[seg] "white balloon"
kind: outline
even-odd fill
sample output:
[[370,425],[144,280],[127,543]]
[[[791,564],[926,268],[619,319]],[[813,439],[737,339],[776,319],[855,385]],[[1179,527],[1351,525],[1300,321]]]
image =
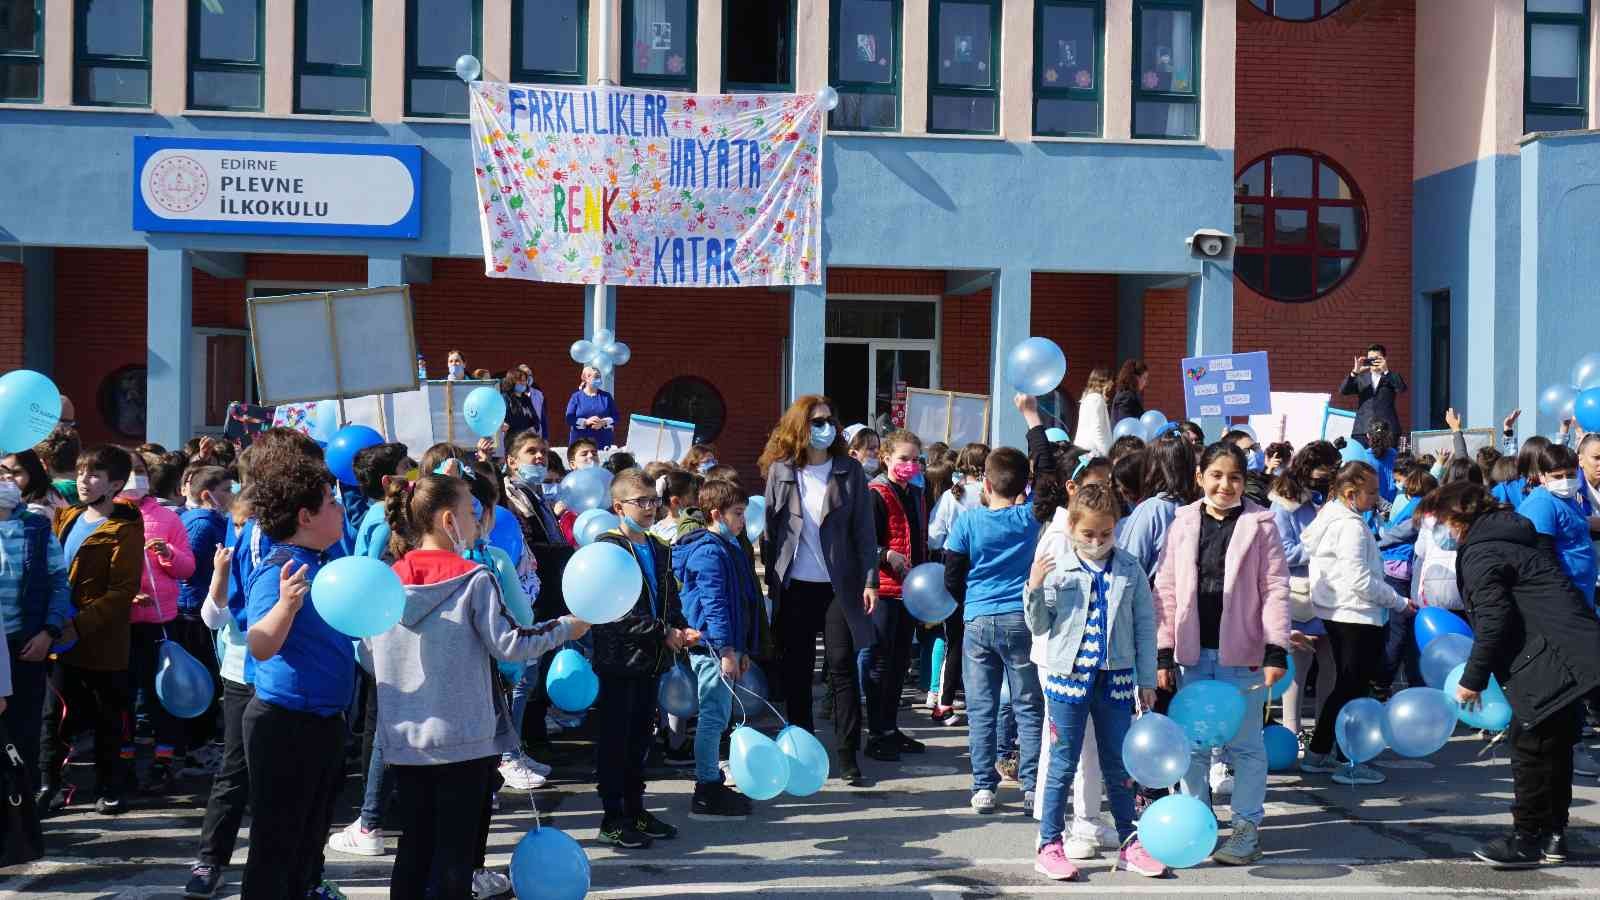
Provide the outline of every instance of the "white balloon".
[[604,352],[614,366],[621,366],[627,364],[631,358],[631,349],[626,343],[615,341],[604,348]]
[[609,329],[602,328],[597,331],[591,339],[596,347],[603,348],[615,342],[616,337],[613,331]]
[[457,75],[463,82],[471,82],[477,80],[481,73],[481,64],[477,57],[470,54],[463,54],[456,60],[454,68]]
[[817,92],[817,98],[820,106],[826,111],[830,111],[836,108],[839,102],[839,95],[836,89],[831,86],[826,86]]

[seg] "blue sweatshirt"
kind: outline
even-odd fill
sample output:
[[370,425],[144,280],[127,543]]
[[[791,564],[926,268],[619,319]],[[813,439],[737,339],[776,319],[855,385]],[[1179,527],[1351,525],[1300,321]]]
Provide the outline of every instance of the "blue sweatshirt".
[[1529,519],[1540,534],[1551,537],[1556,555],[1563,569],[1572,579],[1591,607],[1595,606],[1597,566],[1583,505],[1578,499],[1563,499],[1555,496],[1543,485],[1529,493],[1517,510],[1519,514]]
[[[308,594],[294,618],[290,631],[277,655],[254,664],[254,681],[256,697],[273,705],[325,717],[336,715],[348,708],[354,686],[355,660],[350,637],[334,629],[320,616]],[[259,621],[278,603],[279,578],[284,566],[308,565],[307,578],[312,581],[329,557],[303,547],[283,543],[252,572],[247,591],[247,615],[251,621]]]
[[185,613],[196,614],[208,595],[214,568],[213,558],[216,548],[226,540],[228,527],[227,517],[215,510],[194,508],[183,511],[180,517],[188,536],[189,543],[194,555],[195,566],[193,574],[179,583],[179,610]]
[[1180,506],[1179,501],[1170,494],[1163,492],[1147,499],[1136,505],[1129,515],[1118,523],[1116,534],[1116,546],[1134,557],[1149,578],[1153,580],[1167,532]]

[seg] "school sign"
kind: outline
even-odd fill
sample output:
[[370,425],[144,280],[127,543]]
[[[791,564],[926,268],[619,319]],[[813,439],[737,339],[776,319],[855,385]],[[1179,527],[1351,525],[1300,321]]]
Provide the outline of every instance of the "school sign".
[[472,148],[487,275],[567,283],[699,287],[820,284],[821,185],[820,144],[825,112],[814,94],[693,95],[606,87],[567,89],[475,81],[470,87]]

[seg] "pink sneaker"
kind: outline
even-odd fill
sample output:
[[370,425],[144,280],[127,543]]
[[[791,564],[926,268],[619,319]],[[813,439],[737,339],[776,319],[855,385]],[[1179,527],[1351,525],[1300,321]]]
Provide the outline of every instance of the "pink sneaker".
[[1160,877],[1168,873],[1168,868],[1148,853],[1135,836],[1119,852],[1117,867],[1145,877]]
[[1057,839],[1039,849],[1034,867],[1035,871],[1057,881],[1072,881],[1078,878],[1079,870],[1065,855],[1061,840]]

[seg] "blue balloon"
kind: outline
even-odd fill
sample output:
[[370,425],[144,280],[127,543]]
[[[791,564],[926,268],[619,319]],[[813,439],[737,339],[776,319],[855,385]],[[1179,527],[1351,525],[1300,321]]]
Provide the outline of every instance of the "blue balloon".
[[658,703],[661,709],[668,714],[684,718],[696,716],[699,710],[698,699],[698,682],[695,676],[686,665],[679,663],[669,668],[660,678],[658,684]]
[[514,564],[508,554],[499,547],[490,545],[488,549],[491,569],[495,575],[501,591],[503,604],[519,627],[528,628],[533,627],[534,617],[530,601],[523,589]]
[[210,709],[214,697],[215,685],[207,668],[174,641],[164,639],[158,646],[158,667],[154,681],[155,691],[163,707],[175,717],[189,719],[201,716]]
[[334,560],[321,568],[312,581],[310,595],[315,611],[334,629],[353,638],[367,638],[383,633],[399,622],[406,603],[405,589],[397,574],[381,560],[364,556],[351,556]]
[[1470,640],[1474,637],[1470,626],[1454,613],[1439,607],[1424,607],[1416,614],[1413,625],[1415,640],[1419,650],[1424,652],[1433,640],[1447,634],[1463,635]]
[[631,551],[607,542],[596,542],[580,549],[571,557],[563,573],[562,582],[564,597],[572,614],[591,624],[603,624],[615,621],[626,615],[638,601],[644,583],[639,562]]
[[734,730],[730,738],[729,767],[735,783],[742,793],[754,800],[767,800],[775,797],[786,788],[790,775],[788,758],[772,739],[748,726],[741,726]]
[[589,708],[598,696],[599,682],[588,659],[575,649],[568,647],[559,651],[552,661],[546,680],[546,690],[551,703],[568,712],[580,712]]
[[1183,727],[1167,716],[1152,712],[1145,712],[1132,722],[1121,747],[1122,759],[1126,770],[1139,784],[1152,788],[1166,788],[1177,783],[1188,771],[1191,760],[1190,742]]
[[593,543],[601,534],[620,528],[620,518],[604,508],[594,508],[585,511],[579,515],[573,527],[573,534],[580,548]]
[[1066,375],[1068,367],[1066,355],[1056,343],[1044,337],[1030,337],[1015,346],[1008,355],[1005,368],[1006,382],[1018,392],[1032,396],[1044,395],[1054,390]]
[[55,384],[49,377],[33,370],[17,369],[0,376],[0,454],[7,455],[29,449],[49,435],[59,421],[61,410],[61,396]]
[[1335,735],[1339,747],[1347,758],[1355,763],[1362,763],[1379,755],[1387,745],[1384,735],[1385,710],[1382,704],[1370,697],[1363,697],[1348,702],[1341,710],[1336,720]]
[[736,680],[734,686],[736,694],[743,695],[743,699],[749,699],[758,703],[766,700],[768,695],[768,684],[764,674],[760,667],[752,660],[747,671]]
[[612,473],[599,466],[569,472],[561,481],[558,487],[558,499],[576,513],[598,508],[609,509],[611,505],[609,496]]
[[1113,440],[1128,436],[1137,437],[1141,439],[1145,439],[1145,431],[1139,419],[1127,417],[1118,421],[1113,428],[1112,436]]
[[1277,699],[1282,697],[1293,684],[1296,676],[1296,667],[1292,656],[1288,656],[1285,674],[1269,688],[1268,695],[1270,699]]
[[1226,682],[1208,679],[1192,681],[1183,685],[1172,700],[1168,715],[1183,727],[1194,748],[1205,749],[1218,747],[1227,743],[1239,731],[1246,709],[1245,697],[1238,688]]
[[1146,808],[1138,821],[1138,835],[1140,843],[1156,860],[1174,869],[1191,867],[1205,861],[1215,848],[1218,826],[1214,815],[1205,804],[1193,796],[1182,794],[1170,794],[1159,799]]
[[1457,707],[1459,720],[1469,726],[1495,732],[1504,730],[1509,724],[1512,717],[1512,709],[1506,696],[1494,676],[1490,676],[1489,684],[1481,693],[1479,706],[1471,708],[1456,702],[1456,692],[1465,667],[1464,663],[1455,667],[1447,677],[1441,692]]
[[789,778],[784,791],[793,796],[801,797],[813,795],[825,784],[830,772],[830,761],[827,750],[811,732],[794,725],[788,725],[780,731],[775,743],[789,762]]
[[1139,423],[1143,431],[1143,436],[1146,441],[1153,441],[1168,424],[1168,418],[1158,410],[1148,410],[1139,418]]
[[1399,755],[1416,758],[1430,755],[1445,745],[1453,731],[1457,720],[1455,704],[1450,701],[1441,690],[1429,687],[1412,687],[1395,694],[1385,705],[1385,718],[1383,724],[1383,734],[1386,744]]
[[1283,771],[1293,768],[1298,760],[1299,742],[1295,734],[1283,725],[1274,722],[1263,728],[1263,738],[1268,760],[1269,771]]
[[1051,427],[1046,429],[1045,438],[1052,443],[1062,443],[1069,442],[1070,439],[1066,431],[1058,427]]
[[469,428],[481,438],[495,437],[504,421],[506,413],[506,404],[503,396],[496,387],[483,386],[470,391],[463,405],[463,414]]
[[1573,414],[1579,425],[1587,432],[1593,432],[1600,431],[1600,387],[1592,387],[1579,393],[1574,404]]
[[1429,641],[1421,653],[1420,666],[1424,681],[1429,687],[1442,688],[1451,670],[1465,663],[1469,657],[1473,638],[1459,634],[1448,633]]
[[338,402],[334,400],[322,400],[315,404],[308,417],[309,435],[316,441],[325,446],[331,441],[340,428]]
[[746,536],[753,542],[758,541],[764,532],[766,525],[766,502],[764,496],[755,495],[748,498],[747,502],[745,532]]
[[1579,391],[1569,384],[1553,383],[1545,387],[1538,396],[1537,407],[1540,413],[1551,417],[1562,418],[1572,415]]
[[581,846],[565,832],[548,825],[539,825],[519,841],[514,851],[510,866],[510,874],[515,894],[520,898],[538,898],[542,900],[581,900],[588,894],[591,884],[590,864]]
[[325,462],[329,469],[342,483],[354,486],[358,483],[353,468],[355,457],[361,450],[384,443],[383,436],[372,428],[362,425],[347,425],[334,433],[325,451]]
[[910,569],[902,584],[902,598],[905,608],[919,621],[930,624],[942,623],[956,611],[957,603],[945,586],[945,566],[941,563],[928,562]]
[[1340,450],[1341,464],[1355,461],[1366,462],[1371,465],[1374,461],[1367,449],[1355,440],[1349,440],[1345,447]]

